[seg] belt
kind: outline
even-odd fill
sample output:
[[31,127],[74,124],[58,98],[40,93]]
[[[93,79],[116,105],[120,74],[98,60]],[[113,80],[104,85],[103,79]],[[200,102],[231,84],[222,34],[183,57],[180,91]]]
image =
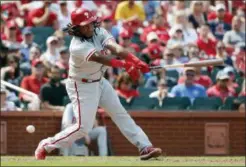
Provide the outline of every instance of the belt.
[[[100,78],[95,80],[82,78],[80,79],[78,79],[85,83],[91,83],[98,82],[102,79]],[[69,76],[69,78],[74,79],[73,77]]]

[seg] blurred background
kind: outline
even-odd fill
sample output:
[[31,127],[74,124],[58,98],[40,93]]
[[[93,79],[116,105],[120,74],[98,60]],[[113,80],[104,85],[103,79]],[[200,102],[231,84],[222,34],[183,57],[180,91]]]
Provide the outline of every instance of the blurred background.
[[[29,111],[39,111],[40,117],[44,111],[50,112],[59,111],[62,123],[62,127],[58,122],[50,134],[68,126],[75,122],[71,105],[64,86],[67,77],[69,66],[69,45],[72,37],[61,30],[70,22],[70,13],[77,8],[85,8],[93,12],[101,20],[101,26],[111,33],[118,43],[150,65],[168,65],[220,58],[225,62],[223,66],[196,68],[177,68],[154,71],[143,75],[138,82],[133,82],[125,72],[120,69],[111,68],[105,73],[105,77],[114,87],[123,106],[130,112],[138,110],[161,113],[170,112],[197,112],[201,111],[208,112],[221,112],[225,115],[225,111],[244,112],[246,91],[245,86],[245,55],[246,51],[245,40],[245,0],[231,1],[227,0],[193,1],[147,1],[117,1],[103,0],[85,1],[79,0],[69,1],[47,0],[43,1],[21,0],[19,1],[1,1],[1,39],[0,43],[1,51],[0,61],[1,75],[1,112],[22,112],[24,116]],[[65,150],[60,150],[60,154],[67,155],[89,155],[90,145],[96,139],[100,155],[113,155],[109,140],[114,140],[107,135],[106,126],[103,122],[104,110],[99,108],[98,116],[93,129],[86,139],[82,139],[76,142],[73,147]],[[37,138],[44,138],[47,133]],[[38,118],[39,114],[34,116]]]

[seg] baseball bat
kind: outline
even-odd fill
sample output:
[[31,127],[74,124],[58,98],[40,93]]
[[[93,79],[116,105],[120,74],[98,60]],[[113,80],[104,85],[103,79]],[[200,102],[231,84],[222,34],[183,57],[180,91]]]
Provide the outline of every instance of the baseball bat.
[[213,66],[219,65],[223,65],[224,63],[223,59],[216,59],[212,60],[207,60],[195,62],[186,63],[182,64],[176,64],[161,66],[153,66],[149,68],[152,70],[159,69],[178,68],[193,67]]

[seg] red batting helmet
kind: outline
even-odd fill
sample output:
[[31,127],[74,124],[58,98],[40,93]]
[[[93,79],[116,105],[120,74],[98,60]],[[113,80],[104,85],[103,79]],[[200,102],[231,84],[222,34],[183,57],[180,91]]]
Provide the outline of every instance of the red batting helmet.
[[73,25],[79,25],[83,26],[88,24],[97,20],[97,18],[88,10],[82,8],[78,8],[80,9],[77,9],[71,13],[71,20]]

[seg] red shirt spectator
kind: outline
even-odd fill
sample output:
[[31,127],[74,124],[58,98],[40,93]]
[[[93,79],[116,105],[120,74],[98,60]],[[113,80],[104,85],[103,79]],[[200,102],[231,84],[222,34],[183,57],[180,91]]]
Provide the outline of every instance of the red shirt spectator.
[[[57,22],[57,15],[49,10],[49,4],[45,4],[47,3],[45,2],[44,3],[44,7],[36,9],[33,10],[29,12],[27,20],[27,25],[30,26],[50,26],[52,27],[57,25],[55,25]],[[42,21],[39,22],[41,23],[36,23],[35,24],[34,19],[37,18],[39,19],[43,17],[46,12],[49,12],[47,17],[46,20]],[[48,0],[47,2],[48,3]]]
[[126,99],[129,99],[130,98],[139,96],[139,92],[136,90],[131,89],[133,90],[123,90],[117,89],[116,92],[117,90],[118,95]]
[[210,97],[219,97],[223,100],[230,96],[235,96],[235,92],[231,89],[227,88],[225,89],[221,89],[219,86],[215,85],[214,86],[208,89],[207,91],[207,95]]
[[151,32],[155,32],[160,40],[164,42],[165,44],[170,38],[168,33],[168,29],[164,26],[164,22],[163,21],[164,17],[161,15],[156,14],[153,18],[154,18],[154,23],[150,25],[151,26],[145,28],[143,34],[141,36],[141,40],[144,42],[146,42],[147,38],[147,35]]
[[128,74],[126,73],[121,73],[118,78],[117,81],[117,85],[118,83],[116,91],[118,95],[119,96],[126,99],[127,100],[131,100],[131,98],[138,96],[139,96],[139,92],[137,90],[133,89],[132,88],[132,80],[130,79]]
[[[199,84],[205,87],[206,88],[210,87],[212,85],[212,81],[210,77],[205,75],[201,75],[197,77],[196,77],[194,81],[194,83]],[[179,78],[178,83],[179,84],[181,84],[185,82],[185,77],[183,76]]]
[[162,51],[163,51],[160,45],[156,43],[156,44],[154,43],[152,44],[151,44],[146,48],[142,51],[142,53],[147,54],[148,54],[149,58],[153,60],[157,59],[161,59],[162,57]]
[[216,44],[217,42],[211,32],[208,25],[202,25],[200,29],[199,36],[197,42],[197,44],[198,48],[206,53],[206,55],[211,56],[209,55],[215,56],[216,54]]
[[6,40],[12,42],[18,42],[18,43],[22,42],[23,39],[20,31],[18,28],[18,27],[14,20],[10,20],[9,22],[8,20],[6,27],[8,29],[5,29],[5,32],[1,34],[1,38],[2,40]]
[[237,70],[242,71],[245,75],[246,71],[246,65],[245,67],[246,61],[246,48],[244,43],[244,48],[240,48],[240,51],[236,54],[235,55],[236,60],[235,63]]
[[222,71],[219,71],[216,77],[217,81],[216,85],[213,86],[207,90],[207,95],[210,97],[219,97],[223,100],[226,100],[224,99],[230,96],[236,96],[235,90],[232,89],[228,87],[229,79],[229,75],[226,73]]
[[[21,83],[21,88],[23,88],[36,94],[39,95],[42,84],[43,85],[48,82],[48,78],[46,78],[43,76],[44,72],[44,67],[43,63],[39,60],[34,60],[32,64],[32,75],[24,77]],[[24,94],[20,94],[20,97],[28,101],[27,97],[26,99],[24,95]]]
[[216,44],[217,42],[213,40],[209,39],[205,40],[204,39],[199,37],[197,41],[197,45],[199,49],[204,51],[207,55],[210,55],[215,56],[216,54]]
[[[223,8],[225,10],[227,10],[226,9],[225,5],[221,4],[217,4],[216,6],[216,10],[215,12],[211,12],[208,16],[208,19],[209,21],[214,20],[218,18],[219,10],[221,8]],[[232,21],[233,15],[227,11],[224,12],[223,17],[223,21],[227,24],[231,25]]]
[[120,34],[119,42],[121,46],[122,46],[127,49],[134,54],[138,52],[140,52],[140,47],[136,44],[131,42],[132,35],[131,32],[127,31],[128,30],[123,30]]

